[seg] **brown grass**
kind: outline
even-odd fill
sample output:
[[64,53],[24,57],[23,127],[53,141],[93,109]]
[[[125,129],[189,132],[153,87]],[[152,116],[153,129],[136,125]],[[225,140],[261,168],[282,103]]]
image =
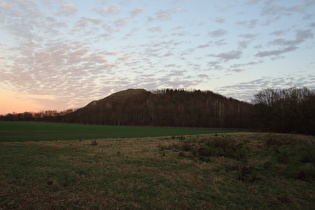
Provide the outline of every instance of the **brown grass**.
[[[190,208],[206,209],[213,208],[262,208],[293,209],[312,208],[315,203],[315,181],[310,173],[306,180],[298,176],[300,172],[312,172],[311,156],[306,164],[290,158],[285,162],[280,162],[287,154],[296,157],[308,147],[314,147],[314,137],[299,135],[255,133],[244,133],[200,135],[180,137],[169,137],[97,140],[97,144],[92,146],[92,140],[29,142],[14,142],[0,143],[0,209],[30,209],[73,208],[77,209],[116,208],[138,208],[142,209],[159,208],[185,209]],[[196,156],[189,151],[183,151],[181,145],[196,141],[201,142],[211,139],[220,140],[231,140],[243,143],[249,153],[242,159],[220,156],[211,156],[206,159]]]

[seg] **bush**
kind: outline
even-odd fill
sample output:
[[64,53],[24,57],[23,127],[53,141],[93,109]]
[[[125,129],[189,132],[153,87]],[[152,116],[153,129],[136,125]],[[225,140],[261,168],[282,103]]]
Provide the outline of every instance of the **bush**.
[[241,160],[247,157],[248,151],[246,146],[246,142],[237,142],[231,139],[216,138],[214,139],[205,139],[191,140],[187,140],[180,142],[180,146],[174,146],[166,149],[172,149],[176,151],[180,150],[186,152],[191,152],[192,156],[197,158],[203,161],[209,161],[209,158],[217,156],[221,157],[236,158],[237,160]]
[[92,146],[97,146],[98,145],[98,141],[96,140],[92,140],[91,143]]

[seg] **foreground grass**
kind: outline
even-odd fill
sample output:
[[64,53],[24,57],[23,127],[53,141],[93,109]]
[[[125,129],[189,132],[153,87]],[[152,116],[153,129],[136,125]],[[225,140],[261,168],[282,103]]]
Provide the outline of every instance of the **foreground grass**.
[[203,209],[215,208],[270,209],[312,209],[315,204],[315,137],[295,135],[265,134],[254,133],[236,133],[232,134],[216,134],[170,137],[119,139],[54,141],[12,142],[0,142],[0,209],[83,209],[116,208],[165,209],[186,209],[190,208]]
[[143,127],[121,126],[109,126],[87,125],[73,124],[51,123],[27,122],[6,122],[0,121],[0,142],[7,141],[39,141],[54,140],[93,139],[116,138],[124,138],[145,137],[168,136],[184,135],[203,134],[236,132],[231,130],[217,129],[204,129],[182,128],[154,127]]

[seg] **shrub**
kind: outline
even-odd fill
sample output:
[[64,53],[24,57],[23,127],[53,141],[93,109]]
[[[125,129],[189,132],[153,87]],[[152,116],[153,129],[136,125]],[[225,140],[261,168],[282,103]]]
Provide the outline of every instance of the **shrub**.
[[92,140],[91,143],[92,146],[97,146],[98,145],[98,141],[96,140]]
[[291,138],[287,137],[277,138],[274,136],[273,137],[269,137],[269,138],[265,140],[265,143],[266,147],[278,146],[278,147],[291,144],[294,142]]
[[174,144],[163,148],[164,149],[169,149],[174,151],[178,151],[191,152],[192,156],[197,158],[203,161],[209,161],[211,157],[220,156],[232,158],[236,158],[237,160],[241,160],[247,157],[248,150],[246,146],[246,142],[239,142],[229,139],[216,138],[214,139],[198,139],[188,140],[182,141],[178,143],[179,145]]

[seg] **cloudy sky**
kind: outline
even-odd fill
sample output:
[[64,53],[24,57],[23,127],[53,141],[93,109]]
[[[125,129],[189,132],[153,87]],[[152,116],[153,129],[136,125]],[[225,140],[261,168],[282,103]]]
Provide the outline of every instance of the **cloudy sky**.
[[149,90],[168,88],[178,88],[208,90],[243,100],[250,100],[257,91],[269,87],[273,88],[302,87],[315,88],[315,0],[309,0],[96,0],[0,0],[0,113],[46,110],[49,109],[62,110],[81,107],[93,100],[98,100],[114,92],[130,88],[143,88]]

